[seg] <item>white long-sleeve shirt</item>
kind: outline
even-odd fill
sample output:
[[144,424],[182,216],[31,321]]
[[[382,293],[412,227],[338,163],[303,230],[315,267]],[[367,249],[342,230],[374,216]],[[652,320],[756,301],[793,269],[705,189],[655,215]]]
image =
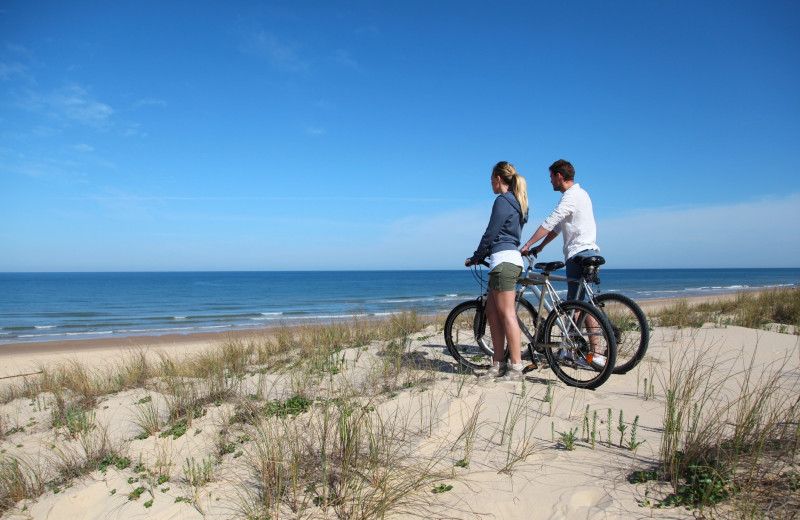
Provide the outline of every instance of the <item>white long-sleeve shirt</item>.
[[592,202],[587,192],[576,183],[564,192],[557,206],[541,226],[547,230],[562,233],[564,242],[563,251],[566,259],[567,259],[582,251],[589,249],[599,250],[596,241],[596,224],[594,219]]

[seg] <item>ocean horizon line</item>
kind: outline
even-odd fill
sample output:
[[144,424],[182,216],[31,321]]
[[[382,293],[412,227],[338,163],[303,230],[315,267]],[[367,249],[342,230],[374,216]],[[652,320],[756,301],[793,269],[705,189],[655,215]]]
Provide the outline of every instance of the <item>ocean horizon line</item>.
[[[451,271],[468,271],[465,267],[457,268],[420,268],[398,269],[385,268],[355,269],[190,269],[116,270],[66,270],[26,271],[18,270],[6,271],[0,270],[0,275],[11,274],[101,274],[106,273],[113,274],[152,273],[237,273],[299,273],[316,272],[347,273],[370,272],[414,272]],[[601,271],[614,270],[649,270],[653,271],[668,270],[682,271],[691,270],[705,270],[709,271],[728,270],[783,270],[800,269],[800,266],[786,266],[784,267],[601,267]],[[544,262],[561,260],[540,260]]]
[[[486,290],[487,268],[477,272],[463,268],[459,269],[371,270],[347,271],[328,270],[288,271],[121,271],[0,273],[0,344],[63,338],[106,337],[198,332],[212,330],[234,330],[273,323],[304,320],[317,322],[359,316],[365,317],[412,311],[423,315],[446,313],[459,302],[478,297]],[[707,296],[760,289],[797,287],[800,283],[800,268],[635,269],[609,268],[600,270],[600,291],[620,293],[637,300]],[[566,283],[555,282],[554,286],[560,297],[565,297]]]

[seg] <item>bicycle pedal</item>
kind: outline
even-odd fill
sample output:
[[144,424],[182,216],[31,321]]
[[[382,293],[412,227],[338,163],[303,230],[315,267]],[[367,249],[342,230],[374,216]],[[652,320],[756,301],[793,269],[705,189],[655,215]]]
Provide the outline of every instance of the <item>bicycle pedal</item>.
[[532,363],[523,368],[522,372],[525,374],[537,369],[538,369],[538,365],[536,363]]

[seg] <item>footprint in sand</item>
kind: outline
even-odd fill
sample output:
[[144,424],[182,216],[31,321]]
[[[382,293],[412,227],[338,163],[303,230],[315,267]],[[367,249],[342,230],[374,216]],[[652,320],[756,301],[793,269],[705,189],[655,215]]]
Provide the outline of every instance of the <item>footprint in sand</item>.
[[599,487],[581,487],[568,490],[561,494],[554,508],[554,512],[550,517],[551,520],[570,518],[593,520],[597,520],[609,518],[609,510],[613,504],[613,499],[607,494],[605,490]]

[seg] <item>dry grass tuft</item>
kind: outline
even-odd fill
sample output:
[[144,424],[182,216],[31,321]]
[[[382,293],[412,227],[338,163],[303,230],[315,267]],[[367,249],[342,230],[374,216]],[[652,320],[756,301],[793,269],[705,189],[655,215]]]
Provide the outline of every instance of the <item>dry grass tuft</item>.
[[734,300],[708,302],[690,306],[685,300],[679,300],[674,304],[658,311],[649,313],[649,318],[655,325],[665,327],[699,327],[706,323],[714,323],[719,326],[732,325],[760,329],[772,324],[777,324],[785,331],[800,335],[800,288],[771,290],[753,293],[741,291]]

